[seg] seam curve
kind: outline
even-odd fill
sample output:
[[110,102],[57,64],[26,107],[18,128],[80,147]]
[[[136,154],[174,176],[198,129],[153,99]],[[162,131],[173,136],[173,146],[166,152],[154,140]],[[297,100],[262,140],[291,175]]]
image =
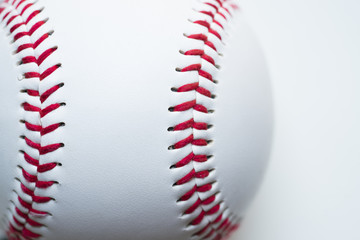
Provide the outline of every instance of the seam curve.
[[[211,122],[215,110],[211,108],[216,97],[214,93],[218,79],[214,79],[220,67],[217,63],[222,54],[217,49],[224,45],[223,41],[229,21],[238,7],[232,0],[202,0],[198,9],[194,9],[196,18],[188,20],[193,24],[203,29],[198,33],[184,34],[186,38],[195,41],[192,48],[179,51],[186,57],[198,57],[197,61],[192,64],[176,69],[179,73],[197,73],[197,82],[188,83],[171,88],[171,91],[180,96],[178,104],[169,108],[169,112],[183,113],[191,111],[192,118],[167,128],[169,132],[178,133],[188,136],[172,144],[168,149],[173,150],[183,151],[181,155],[188,151],[183,158],[170,167],[170,169],[178,169],[183,168],[186,175],[176,181],[173,186],[189,189],[189,185],[193,187],[178,199],[177,203],[187,207],[182,216],[186,216],[191,220],[185,229],[192,232],[192,239],[208,239],[217,240],[226,239],[239,227],[241,219],[229,210],[225,203],[216,179],[216,168],[210,163],[215,157],[211,145],[215,144],[211,138],[211,129],[215,127]],[[184,99],[188,99],[190,92],[195,95],[194,99],[184,103]],[[203,43],[199,49],[199,41]],[[183,95],[188,97],[181,98],[181,94]],[[185,134],[190,131],[190,135]]]
[[[65,106],[65,102],[56,102],[51,96],[64,87],[64,83],[58,81],[55,76],[61,66],[52,56],[56,54],[58,47],[51,44],[49,40],[54,31],[48,29],[47,18],[41,17],[43,8],[39,8],[37,1],[33,0],[5,0],[0,5],[0,23],[4,23],[4,28],[13,39],[11,43],[15,49],[14,56],[17,60],[18,69],[22,74],[17,78],[21,83],[20,95],[22,99],[22,117],[19,121],[22,127],[23,135],[20,136],[19,153],[21,159],[15,179],[16,183],[13,190],[14,196],[10,201],[9,212],[7,218],[8,225],[7,234],[9,240],[35,240],[42,237],[40,230],[47,227],[42,220],[47,217],[52,216],[50,212],[44,210],[41,206],[54,201],[53,197],[44,195],[45,191],[60,183],[56,181],[43,181],[40,176],[63,165],[59,162],[43,160],[65,146],[60,142],[48,142],[44,143],[43,138],[55,132],[65,126],[65,122],[50,122],[51,114]],[[43,123],[43,118],[47,118],[47,125]]]

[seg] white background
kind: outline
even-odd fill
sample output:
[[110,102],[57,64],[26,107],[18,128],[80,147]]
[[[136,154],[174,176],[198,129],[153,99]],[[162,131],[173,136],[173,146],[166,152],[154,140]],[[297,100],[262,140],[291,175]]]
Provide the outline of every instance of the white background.
[[360,234],[360,19],[360,0],[242,0],[243,11],[258,36],[266,54],[273,82],[276,116],[276,126],[272,159],[264,184],[249,212],[242,229],[233,239],[254,240],[360,240]]

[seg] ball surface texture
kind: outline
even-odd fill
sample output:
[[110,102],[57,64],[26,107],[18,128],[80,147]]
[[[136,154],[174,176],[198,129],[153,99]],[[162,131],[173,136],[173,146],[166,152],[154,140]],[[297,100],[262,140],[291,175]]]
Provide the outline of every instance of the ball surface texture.
[[100,239],[113,240],[214,240],[227,239],[239,226],[263,176],[270,152],[272,129],[272,103],[270,83],[263,54],[236,1],[224,0],[151,0],[106,0],[102,1],[82,0],[5,0],[0,4],[0,228],[10,240],[96,240]]

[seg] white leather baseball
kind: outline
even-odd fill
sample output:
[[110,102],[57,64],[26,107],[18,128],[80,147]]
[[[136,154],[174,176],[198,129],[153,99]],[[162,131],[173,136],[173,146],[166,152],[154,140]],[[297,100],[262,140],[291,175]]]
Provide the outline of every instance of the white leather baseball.
[[106,0],[102,1],[82,0],[4,0],[0,6],[0,226],[10,240],[39,239],[62,240],[66,239],[89,240],[105,239],[114,240],[146,240],[225,239],[238,227],[263,175],[270,149],[272,122],[272,111],[270,85],[262,53],[235,2],[227,0],[136,0]]

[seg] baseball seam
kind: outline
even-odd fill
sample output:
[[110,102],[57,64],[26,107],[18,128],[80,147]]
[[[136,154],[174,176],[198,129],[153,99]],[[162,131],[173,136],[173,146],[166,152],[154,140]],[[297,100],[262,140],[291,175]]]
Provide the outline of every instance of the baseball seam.
[[42,120],[67,104],[63,102],[57,102],[51,97],[63,87],[64,83],[58,81],[54,76],[62,65],[53,58],[58,48],[49,41],[53,31],[49,30],[47,24],[48,19],[41,17],[42,9],[38,7],[36,1],[30,0],[5,0],[0,6],[0,21],[4,22],[5,26],[13,40],[11,44],[16,48],[14,56],[18,61],[18,68],[23,74],[17,79],[23,83],[20,93],[22,101],[23,118],[19,120],[24,132],[20,137],[19,151],[22,159],[18,167],[18,174],[15,178],[16,183],[13,191],[15,195],[11,201],[11,205],[9,209],[7,234],[10,240],[15,239],[37,239],[41,237],[39,229],[46,227],[41,220],[52,214],[38,207],[56,200],[52,197],[38,194],[39,189],[44,194],[48,189],[60,183],[56,181],[40,181],[39,176],[61,166],[60,162],[42,160],[47,156],[64,147],[62,142],[43,143],[42,139],[52,133],[65,126],[65,122],[52,122],[48,120],[45,127]]
[[[198,73],[197,82],[188,83],[170,89],[177,94],[184,94],[195,93],[194,99],[184,102],[182,98],[180,103],[169,108],[169,112],[192,112],[192,118],[186,121],[181,122],[174,126],[167,128],[171,132],[184,132],[185,135],[190,130],[190,135],[178,141],[169,147],[169,150],[186,150],[191,152],[169,168],[174,169],[183,168],[187,174],[176,182],[172,187],[177,187],[186,186],[189,190],[189,184],[194,186],[177,200],[178,203],[190,202],[183,213],[183,216],[189,216],[190,222],[188,225],[188,229],[193,232],[192,238],[197,239],[224,239],[232,232],[238,228],[240,219],[227,208],[217,184],[215,167],[208,163],[214,158],[214,154],[211,145],[214,144],[212,139],[208,138],[204,132],[209,132],[214,126],[210,123],[211,115],[216,111],[211,108],[216,97],[213,92],[216,87],[217,81],[215,79],[216,73],[221,67],[216,63],[221,54],[216,47],[222,44],[226,26],[232,15],[231,11],[237,8],[231,1],[223,0],[205,0],[201,1],[199,10],[195,10],[198,18],[189,20],[192,24],[202,27],[201,33],[184,34],[185,38],[203,42],[202,48],[199,48],[199,43],[193,44],[195,48],[184,50],[179,50],[181,54],[187,57],[199,57],[195,63],[176,69],[179,73]],[[205,114],[207,117],[201,116]]]

